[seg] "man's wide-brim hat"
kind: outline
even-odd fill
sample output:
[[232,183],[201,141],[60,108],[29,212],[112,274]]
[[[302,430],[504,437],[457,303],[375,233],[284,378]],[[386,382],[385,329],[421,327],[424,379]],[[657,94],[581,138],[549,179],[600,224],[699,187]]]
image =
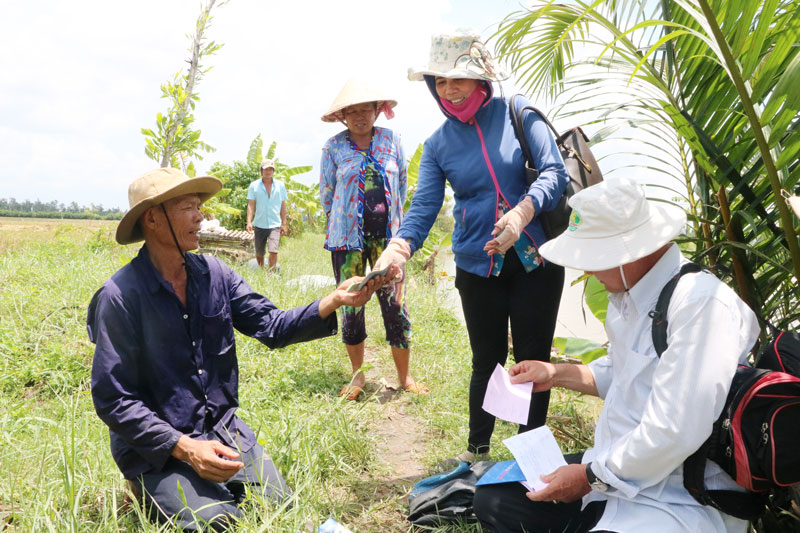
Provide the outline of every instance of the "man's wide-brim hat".
[[686,223],[686,214],[679,207],[646,199],[644,188],[633,180],[622,178],[606,180],[576,193],[569,201],[572,211],[568,228],[560,235],[541,246],[538,251],[545,259],[563,266],[586,271],[602,271],[630,263],[654,252],[679,235]]
[[137,223],[141,215],[149,208],[174,198],[188,194],[197,194],[202,203],[214,196],[222,187],[222,183],[219,179],[209,176],[190,178],[175,168],[159,168],[145,173],[131,183],[128,190],[129,208],[117,227],[116,239],[119,244],[128,244],[143,240],[145,236]]
[[355,105],[366,103],[375,102],[379,112],[383,110],[389,119],[392,116],[391,109],[397,105],[397,101],[388,97],[380,91],[371,86],[365,81],[357,77],[352,77],[346,82],[344,86],[336,97],[329,109],[320,119],[325,122],[343,122],[344,118],[342,112],[345,108]]
[[425,75],[448,78],[462,78],[492,81],[501,81],[508,78],[508,74],[498,66],[481,41],[478,33],[472,30],[461,30],[453,34],[433,34],[427,67],[409,68],[408,73],[408,79],[412,81],[422,81]]

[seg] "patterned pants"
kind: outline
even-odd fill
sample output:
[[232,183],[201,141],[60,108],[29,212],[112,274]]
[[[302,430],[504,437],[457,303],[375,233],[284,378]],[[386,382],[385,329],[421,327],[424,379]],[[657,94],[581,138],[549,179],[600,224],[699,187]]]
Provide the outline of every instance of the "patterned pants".
[[[386,339],[390,346],[397,348],[408,349],[411,336],[411,325],[407,308],[404,300],[405,285],[404,280],[380,289],[376,292],[380,305],[386,332]],[[364,251],[354,250],[331,251],[332,264],[337,284],[353,276],[365,276],[367,262],[373,266],[386,246],[386,239],[364,237]],[[364,307],[342,306],[342,339],[345,344],[352,345],[360,344],[367,338],[365,322]]]

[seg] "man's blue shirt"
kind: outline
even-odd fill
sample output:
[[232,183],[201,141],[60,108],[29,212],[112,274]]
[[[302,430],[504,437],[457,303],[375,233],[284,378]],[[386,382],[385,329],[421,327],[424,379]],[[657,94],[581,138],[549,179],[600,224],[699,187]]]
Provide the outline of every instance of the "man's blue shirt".
[[262,179],[258,179],[250,183],[248,188],[247,201],[255,200],[255,208],[254,217],[252,222],[255,227],[266,229],[277,228],[282,226],[281,211],[282,203],[288,201],[287,189],[281,180],[273,179],[271,193],[268,193]]
[[136,258],[112,276],[93,297],[88,310],[87,324],[90,340],[96,344],[91,377],[92,396],[97,414],[110,428],[112,456],[127,479],[131,479],[143,473],[162,469],[182,433],[197,439],[218,440],[235,449],[247,452],[255,442],[255,434],[235,414],[238,404],[238,368],[233,328],[273,348],[335,334],[337,330],[336,313],[323,320],[319,314],[319,301],[283,312],[264,296],[254,292],[244,280],[218,259],[205,255],[186,254],[189,273],[186,291],[186,307],[181,303],[170,285],[152,265],[147,249],[144,245]]

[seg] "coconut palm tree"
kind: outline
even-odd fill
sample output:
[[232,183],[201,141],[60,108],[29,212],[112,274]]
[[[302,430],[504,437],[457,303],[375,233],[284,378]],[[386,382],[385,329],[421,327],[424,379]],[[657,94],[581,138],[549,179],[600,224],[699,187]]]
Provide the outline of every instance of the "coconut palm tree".
[[588,108],[599,129],[592,139],[595,150],[637,141],[626,158],[608,156],[602,162],[605,175],[621,172],[632,164],[669,177],[658,182],[668,190],[668,200],[687,208],[691,225],[682,245],[694,259],[716,269],[763,318],[782,328],[800,324],[800,247],[797,234],[797,221],[781,196],[781,189],[796,190],[800,176],[800,122],[798,112],[800,105],[800,0],[596,0],[590,3],[579,0],[567,4],[541,3],[528,10],[512,13],[501,23],[495,38],[498,51],[514,66],[518,79],[530,93],[547,94],[558,104],[558,116],[564,119],[585,117]]

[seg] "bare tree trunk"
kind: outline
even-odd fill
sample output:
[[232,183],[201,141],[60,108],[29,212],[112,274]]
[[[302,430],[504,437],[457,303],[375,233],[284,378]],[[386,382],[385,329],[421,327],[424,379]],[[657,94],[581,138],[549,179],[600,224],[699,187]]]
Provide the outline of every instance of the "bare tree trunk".
[[178,126],[183,120],[188,112],[198,71],[201,49],[200,49],[210,12],[217,0],[209,0],[207,5],[198,18],[196,26],[196,32],[193,39],[192,46],[192,55],[189,61],[189,70],[187,75],[186,92],[185,97],[178,110],[176,117],[166,135],[166,143],[160,164],[162,168],[169,166],[170,161],[173,154],[173,142]]
[[[752,286],[749,281],[749,278],[746,272],[743,259],[740,258],[741,250],[736,247],[731,247],[731,257],[733,265],[734,275],[737,284],[739,297],[749,306],[754,309],[757,309],[753,296]],[[730,242],[737,243],[741,242],[736,236],[735,232],[732,226],[732,219],[726,193],[724,186],[720,185],[717,196],[720,204],[720,208],[725,226],[725,230],[727,237]]]

